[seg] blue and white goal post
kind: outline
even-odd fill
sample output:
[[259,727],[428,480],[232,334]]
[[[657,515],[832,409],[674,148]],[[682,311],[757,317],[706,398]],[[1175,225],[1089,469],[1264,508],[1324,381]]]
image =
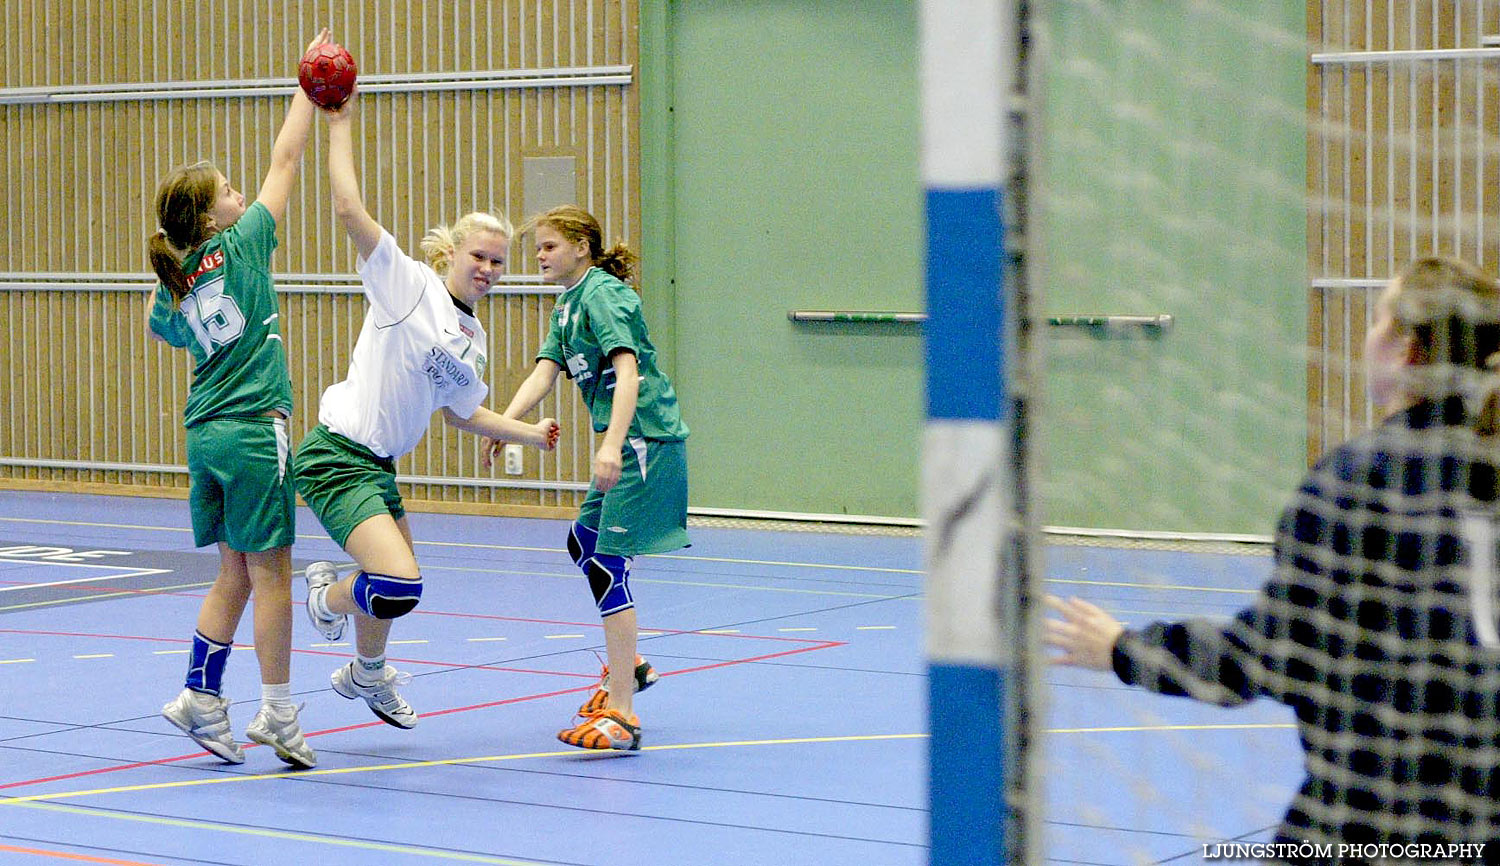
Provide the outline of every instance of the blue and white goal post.
[[1017,614],[1023,590],[1017,533],[1024,531],[1017,507],[1021,478],[1006,336],[1016,331],[1006,314],[1015,308],[1007,299],[1004,207],[1009,109],[1018,60],[1018,0],[925,0],[920,4],[921,162],[926,204],[926,320],[927,408],[922,475],[926,544],[930,751],[931,866],[978,866],[1029,861],[1016,802],[1010,795],[1024,766],[1018,745],[1030,739],[1015,730],[1023,693],[1024,629]]

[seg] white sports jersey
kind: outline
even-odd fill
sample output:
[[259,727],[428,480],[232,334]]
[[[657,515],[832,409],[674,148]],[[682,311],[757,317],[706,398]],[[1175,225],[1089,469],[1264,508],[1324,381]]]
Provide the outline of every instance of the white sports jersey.
[[387,458],[397,458],[411,451],[421,441],[435,411],[446,406],[461,417],[470,418],[486,397],[487,336],[477,319],[458,308],[443,281],[430,267],[404,254],[389,233],[384,231],[370,258],[357,264],[369,305],[345,380],[327,388],[320,399],[319,420],[323,425]]

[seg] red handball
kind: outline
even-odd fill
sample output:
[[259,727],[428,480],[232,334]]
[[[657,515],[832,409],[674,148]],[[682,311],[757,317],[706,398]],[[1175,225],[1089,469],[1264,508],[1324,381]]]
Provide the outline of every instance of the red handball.
[[344,47],[336,43],[325,43],[307,52],[299,63],[299,84],[314,104],[325,109],[337,109],[345,103],[352,93],[356,81],[357,69],[354,59]]

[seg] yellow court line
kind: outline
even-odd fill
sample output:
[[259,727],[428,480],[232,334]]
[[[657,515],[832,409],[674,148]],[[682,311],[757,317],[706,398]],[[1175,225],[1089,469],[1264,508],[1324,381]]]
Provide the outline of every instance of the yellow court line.
[[104,528],[138,529],[143,530],[186,533],[191,532],[191,528],[175,527],[166,527],[96,522],[90,521],[72,521],[51,519],[4,517],[0,517],[0,522],[30,523],[50,525],[81,526]]
[[1158,590],[1169,590],[1211,592],[1237,594],[1255,594],[1260,591],[1259,587],[1252,589],[1244,589],[1165,584],[1145,584],[1141,583],[1072,579],[1048,578],[1043,582],[1095,586],[1102,586]]
[[205,587],[214,585],[212,581],[170,586],[90,595],[77,598],[35,602],[5,606],[0,606],[0,612],[45,606],[63,606],[97,601],[110,598],[156,594],[185,589],[192,589]]
[[849,597],[881,599],[889,600],[902,599],[913,599],[920,600],[920,595],[903,594],[899,595],[886,594],[788,588],[730,584],[698,581],[679,581],[655,579],[646,579],[632,576],[632,583],[659,584],[677,586],[687,586],[742,590]]
[[[834,564],[744,559],[705,557],[682,555],[657,555],[661,558],[667,559],[759,565],[777,565],[819,569],[846,570],[919,575],[924,572],[920,570]],[[2,522],[31,523],[178,532],[190,532],[190,528],[160,527],[86,521],[68,521],[48,519],[0,517]],[[557,553],[561,548],[457,542],[414,540],[414,545],[530,552]],[[325,539],[324,535],[298,534],[295,538],[306,539]]]
[[[661,578],[644,578],[637,575],[632,577],[632,583],[646,583],[673,586],[694,586],[733,589],[747,589],[755,591],[876,598],[897,598],[906,596],[893,596],[869,593],[846,592],[827,590],[803,589],[676,580]],[[573,581],[577,579],[577,572],[534,571],[438,565],[423,565],[424,572],[447,571],[543,578]]]
[[1125,726],[1060,729],[1049,729],[1045,733],[1054,734],[1141,732],[1206,731],[1250,730],[1271,729],[1291,729],[1296,727],[1291,723],[1247,723],[1243,724],[1177,725]]
[[[650,558],[757,565],[776,565],[837,570],[865,571],[904,574],[922,574],[922,570],[903,569],[869,566],[800,562],[712,557],[672,554],[651,554]],[[418,541],[413,544],[449,547],[553,553],[561,551],[556,547],[534,547],[463,542]]]
[[[805,568],[917,575],[925,574],[923,570],[854,565],[696,556],[675,554],[657,554],[655,558],[754,565],[773,565]],[[1165,590],[1211,592],[1237,594],[1254,594],[1260,590],[1073,579],[1045,578],[1045,583]],[[644,580],[637,577],[637,581],[675,585],[770,591],[894,599],[906,597],[863,593],[845,593],[815,590],[802,590],[680,581]],[[188,528],[168,528],[109,523],[26,518],[0,517],[0,521],[182,532],[190,532]],[[415,540],[415,545],[493,550],[556,553],[560,548]],[[500,571],[504,573],[544,576],[562,576],[554,573]],[[61,602],[42,602],[29,605],[0,607],[1,611]],[[323,539],[327,536],[298,534],[296,538]],[[88,600],[112,597],[104,594]],[[447,567],[456,570],[466,570],[461,568]]]
[[771,565],[874,572],[899,574],[920,575],[925,573],[921,570],[869,566],[798,562],[695,556],[672,554],[657,554],[655,558],[754,565]]
[[[271,780],[294,781],[303,778],[444,766],[463,765],[561,757],[582,757],[589,753],[574,749],[559,751],[457,758],[355,767],[304,770],[295,772],[281,771],[262,774],[239,774],[217,775],[212,778],[136,785],[5,798],[0,798],[0,806],[110,794]],[[640,752],[693,750],[712,748],[925,739],[928,733],[910,734],[864,735],[773,739],[661,745],[643,747]]]
[[[0,806],[17,805],[102,795],[264,781],[294,782],[303,778],[359,774],[376,772],[529,760],[542,758],[583,757],[590,753],[570,750],[455,758],[353,767],[284,771],[256,774],[220,774],[207,778],[0,798]],[[739,747],[844,743],[929,739],[928,733],[904,733],[898,734],[785,738],[657,745],[643,747],[640,752],[679,751]],[[1290,723],[1245,723],[1239,724],[1110,726],[1100,727],[1046,729],[1045,734],[1070,734],[1138,732],[1211,731],[1289,729],[1296,727]]]
[[179,828],[220,831],[240,835],[382,852],[420,856],[443,860],[490,864],[497,866],[547,866],[542,863],[460,852],[446,851],[419,847],[318,835],[280,830],[243,827],[191,820],[136,814],[120,814],[89,808],[50,803],[17,803],[25,807],[47,811]]

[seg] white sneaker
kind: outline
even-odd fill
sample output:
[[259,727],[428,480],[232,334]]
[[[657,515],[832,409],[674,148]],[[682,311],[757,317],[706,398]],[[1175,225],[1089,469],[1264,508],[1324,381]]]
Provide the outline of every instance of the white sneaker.
[[310,564],[303,573],[308,587],[306,609],[309,619],[317,630],[329,641],[335,641],[342,637],[347,621],[347,615],[335,614],[328,610],[325,600],[327,589],[338,581],[339,577],[336,567],[332,562],[318,561]]
[[410,675],[389,666],[384,667],[381,681],[370,685],[362,685],[354,680],[354,661],[334,671],[331,677],[332,689],[347,699],[363,698],[375,715],[390,725],[405,729],[412,729],[418,723],[419,717],[396,691],[396,685],[404,685],[410,681]]
[[245,762],[243,750],[233,738],[227,711],[230,702],[227,698],[194,691],[185,688],[174,700],[163,706],[162,716],[201,746],[227,763],[240,764]]
[[263,703],[261,708],[247,728],[246,735],[249,740],[272,748],[282,761],[292,766],[304,769],[314,768],[317,763],[316,754],[306,742],[298,722],[298,708],[290,708],[285,716]]

